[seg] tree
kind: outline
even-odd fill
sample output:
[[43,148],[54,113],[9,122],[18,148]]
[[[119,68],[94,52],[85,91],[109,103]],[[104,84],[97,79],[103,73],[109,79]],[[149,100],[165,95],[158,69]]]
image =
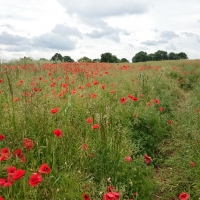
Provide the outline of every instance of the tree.
[[89,62],[93,61],[89,58],[85,56],[81,58],[77,61],[80,62]]
[[156,61],[163,60],[167,60],[168,59],[168,55],[166,51],[158,50],[158,51],[154,53],[154,57]]
[[119,61],[122,63],[129,63],[129,61],[125,58],[123,58]]
[[181,53],[178,53],[178,58],[181,59],[188,59],[187,55],[183,52],[179,52]]
[[155,60],[155,56],[152,52],[151,54],[148,54],[147,57],[147,61],[154,61]]
[[170,52],[168,56],[168,59],[171,60],[178,60],[179,58],[178,59],[178,54],[174,53],[175,52]]
[[62,55],[60,53],[56,53],[51,59],[51,61],[57,61],[55,62],[60,61],[62,62],[63,60]]
[[147,53],[143,51],[141,51],[136,54],[135,55],[132,59],[133,64],[135,62],[146,62],[148,59]]
[[39,61],[48,61],[48,59],[44,58],[40,58]]
[[112,58],[112,54],[108,52],[107,53],[101,54],[101,58],[100,61],[102,62],[106,62],[111,63],[113,59]]
[[112,55],[111,62],[112,63],[119,63],[121,61],[114,55]]
[[64,56],[62,60],[65,62],[74,62],[74,60],[69,56]]
[[100,59],[98,58],[94,59],[91,61],[94,62],[99,63],[100,61]]

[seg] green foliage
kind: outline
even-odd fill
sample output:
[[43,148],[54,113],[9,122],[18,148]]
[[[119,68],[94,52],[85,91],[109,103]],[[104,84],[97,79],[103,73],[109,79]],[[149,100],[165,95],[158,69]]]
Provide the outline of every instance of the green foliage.
[[79,59],[78,58],[78,62],[91,62],[93,61],[89,58],[85,56],[83,57]]
[[133,63],[138,62],[155,61],[169,60],[173,60],[188,59],[187,55],[183,52],[177,53],[179,54],[172,52],[169,53],[169,55],[166,51],[160,50],[159,50],[153,54],[152,53],[150,54],[145,53],[147,52],[141,51],[136,54],[135,55],[132,59],[132,61]]
[[143,62],[147,61],[148,57],[147,58],[147,53],[143,51],[138,52],[132,59],[132,62]]
[[51,61],[60,62],[74,62],[74,60],[70,58],[72,57],[68,56],[63,56],[59,53],[56,53],[51,59]]
[[51,61],[55,61],[58,62],[58,61],[62,62],[63,59],[61,54],[60,53],[56,53],[51,59]]
[[74,60],[69,56],[64,56],[62,60],[65,62],[74,62]]
[[129,61],[125,58],[123,58],[119,61],[122,63],[129,63]]
[[[9,159],[0,162],[0,178],[7,178],[7,167],[12,166],[25,170],[25,175],[10,187],[1,187],[0,194],[6,199],[16,200],[27,199],[83,199],[81,194],[88,193],[91,199],[102,199],[108,185],[113,185],[120,194],[122,199],[139,199],[152,200],[156,198],[161,199],[177,199],[182,191],[189,193],[192,199],[198,199],[200,192],[199,185],[200,165],[199,150],[200,110],[199,106],[200,90],[200,62],[183,60],[175,61],[169,61],[155,62],[151,61],[143,66],[136,64],[81,63],[77,64],[32,62],[24,65],[18,62],[9,64],[2,64],[0,71],[0,133],[6,136],[0,142],[0,158],[2,159],[1,149],[5,147],[10,149]],[[51,169],[50,174],[42,174],[43,180],[36,187],[31,187],[28,182],[31,174],[37,172],[42,163],[47,163]],[[23,162],[11,153],[21,147],[27,161]],[[23,142],[24,138],[30,138],[35,146],[29,150],[25,148]],[[52,133],[56,129],[62,130],[62,137],[58,138]],[[152,160],[149,164],[145,163],[144,155],[150,156]],[[57,113],[51,113],[52,108],[59,108]],[[92,128],[95,123],[99,125],[97,129]],[[91,123],[87,122],[88,117],[92,119]],[[171,125],[168,120],[172,120]],[[126,160],[127,156],[131,160]],[[132,194],[137,193],[137,197]]]

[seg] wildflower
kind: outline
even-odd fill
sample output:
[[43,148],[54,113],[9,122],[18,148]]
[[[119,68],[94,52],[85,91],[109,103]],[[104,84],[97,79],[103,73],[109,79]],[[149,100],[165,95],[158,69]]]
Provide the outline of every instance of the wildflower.
[[6,137],[2,134],[0,134],[0,141],[4,140],[5,138]]
[[82,150],[86,151],[88,147],[89,146],[85,143],[83,143],[82,148]]
[[0,200],[4,200],[5,199],[1,196],[0,195]]
[[88,124],[92,123],[93,121],[93,119],[91,118],[87,118],[87,120],[86,120]]
[[8,167],[7,170],[8,174],[14,175],[12,174],[17,170],[16,167],[12,166]]
[[97,94],[93,94],[92,93],[91,98],[96,98],[97,96]]
[[151,157],[150,157],[147,155],[144,156],[145,162],[147,164],[148,164],[152,161]]
[[41,165],[38,171],[38,172],[46,174],[49,174],[51,170],[51,168],[45,163]]
[[26,162],[26,159],[23,153],[21,148],[18,149],[14,151],[13,150],[13,155],[19,158],[22,162]]
[[0,161],[3,161],[8,160],[8,159],[10,155],[10,150],[7,148],[2,148],[0,151]]
[[97,85],[98,83],[97,79],[96,81],[95,79],[93,82],[94,85]]
[[41,174],[39,173],[34,173],[30,176],[29,181],[29,185],[33,187],[36,186],[43,180]]
[[13,180],[17,180],[24,176],[25,172],[24,170],[20,169],[19,169],[15,171],[12,176]]
[[162,106],[161,108],[160,106],[159,111],[162,112],[163,110]]
[[98,129],[99,127],[99,125],[98,124],[94,124],[92,127],[92,129]]
[[179,200],[188,200],[190,198],[190,194],[188,194],[184,192],[182,192],[179,196]]
[[131,162],[132,158],[130,156],[126,156],[125,158],[125,162]]
[[15,102],[16,102],[20,99],[18,97],[14,97],[13,100]]
[[55,129],[53,132],[54,135],[59,138],[62,136],[62,131],[59,129]]
[[33,148],[34,144],[32,140],[28,138],[25,138],[23,142],[24,146],[27,150],[31,150]]
[[159,104],[161,102],[157,99],[155,99],[154,102],[155,104]]
[[190,162],[190,165],[191,167],[195,167],[196,165],[194,162]]
[[114,191],[114,187],[112,186],[108,186],[107,191],[107,193],[103,195],[103,200],[119,200],[120,198],[120,194]]
[[58,112],[60,110],[57,108],[55,108],[51,110],[51,113],[54,114]]
[[107,84],[102,84],[101,88],[104,89],[105,89],[106,85]]
[[168,120],[168,124],[171,125],[172,125],[173,121],[172,123],[172,120]]
[[111,179],[110,177],[106,180],[110,183],[111,183]]
[[124,97],[120,99],[120,103],[123,104],[126,102],[126,98]]
[[86,200],[90,200],[90,198],[88,194],[83,194],[83,199]]

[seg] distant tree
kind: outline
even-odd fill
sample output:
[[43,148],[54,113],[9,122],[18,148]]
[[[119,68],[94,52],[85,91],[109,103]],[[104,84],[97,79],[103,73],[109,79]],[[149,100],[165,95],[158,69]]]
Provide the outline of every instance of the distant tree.
[[168,59],[168,55],[166,51],[158,50],[158,51],[154,53],[154,58],[156,61],[163,60],[167,60]]
[[40,58],[39,61],[48,61],[48,59],[44,58]]
[[119,61],[122,63],[129,63],[129,61],[125,58],[123,58]]
[[112,55],[111,62],[112,63],[119,63],[121,61],[114,55]]
[[188,59],[187,55],[183,52],[179,52],[181,53],[178,53],[178,58],[181,59]]
[[101,62],[105,62],[112,63],[113,60],[112,55],[111,53],[107,52],[108,53],[101,54],[101,59],[100,60]]
[[146,52],[142,51],[141,51],[136,54],[135,55],[132,59],[133,64],[135,62],[144,62],[148,60],[148,57]]
[[57,61],[55,62],[60,61],[62,62],[63,60],[63,58],[61,54],[60,53],[56,53],[51,59],[51,61]]
[[29,61],[33,61],[33,58],[24,56],[25,57],[19,59],[22,61],[23,60]]
[[79,59],[78,58],[78,62],[91,62],[93,61],[89,58],[85,56],[83,57]]
[[179,58],[178,59],[178,54],[174,53],[175,52],[170,52],[168,56],[168,59],[171,60],[178,60]]
[[62,59],[63,62],[74,62],[74,60],[69,56],[64,56]]
[[100,59],[98,58],[94,59],[91,61],[94,62],[99,63],[100,61]]
[[150,54],[148,54],[147,57],[147,61],[154,61],[155,57],[156,56],[152,53]]

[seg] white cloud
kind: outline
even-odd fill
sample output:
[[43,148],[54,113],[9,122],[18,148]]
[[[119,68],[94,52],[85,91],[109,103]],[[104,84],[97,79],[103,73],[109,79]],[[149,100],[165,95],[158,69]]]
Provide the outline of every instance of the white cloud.
[[100,58],[100,55],[105,52],[110,52],[120,58],[124,57],[130,60],[138,51],[145,51],[148,53],[153,53],[158,50],[173,51],[178,52],[183,51],[187,54],[189,58],[198,58],[200,50],[200,36],[200,16],[199,12],[200,8],[199,0],[170,0],[166,1],[156,0],[125,0],[121,1],[111,0],[104,1],[100,0],[42,0],[20,0],[20,4],[12,0],[0,1],[0,57],[9,59],[26,56],[36,58],[45,57],[49,60],[57,51],[64,55],[69,55],[75,60],[83,56],[94,58]]

